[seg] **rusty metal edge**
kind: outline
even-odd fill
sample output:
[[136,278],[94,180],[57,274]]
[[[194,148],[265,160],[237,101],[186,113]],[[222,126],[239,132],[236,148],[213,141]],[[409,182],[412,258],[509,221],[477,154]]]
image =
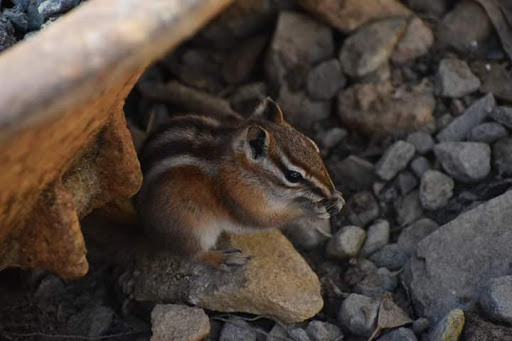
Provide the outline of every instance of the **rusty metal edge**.
[[97,84],[104,88],[115,82],[117,76],[130,70],[134,71],[148,65],[191,36],[209,20],[234,0],[93,0],[83,4],[31,38],[20,43],[0,55],[0,146],[15,134],[30,127],[47,121],[79,105],[85,103],[97,93]]

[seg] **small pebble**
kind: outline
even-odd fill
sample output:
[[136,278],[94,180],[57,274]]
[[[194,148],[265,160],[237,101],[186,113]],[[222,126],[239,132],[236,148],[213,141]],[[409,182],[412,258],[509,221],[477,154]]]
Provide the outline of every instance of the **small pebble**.
[[367,256],[377,251],[386,245],[389,241],[390,233],[390,229],[389,222],[381,219],[376,221],[368,228],[367,233],[366,239],[360,252],[361,256]]
[[412,223],[418,219],[422,216],[423,212],[419,197],[419,190],[414,190],[408,194],[399,198],[395,203],[395,208],[397,215],[397,222],[402,226],[408,225]]
[[479,125],[472,129],[468,136],[468,140],[478,142],[491,143],[503,137],[507,136],[507,131],[501,124],[493,122],[487,122]]
[[347,81],[341,69],[340,62],[336,59],[332,59],[321,63],[310,70],[307,79],[307,90],[311,99],[316,100],[328,100],[334,97],[340,89],[344,87]]
[[417,341],[417,339],[414,333],[411,329],[402,327],[402,328],[395,329],[378,338],[377,341]]
[[499,123],[500,123],[509,128],[512,128],[512,107],[498,106],[500,107],[496,107],[490,114],[490,117]]
[[343,334],[339,327],[330,323],[319,321],[312,321],[307,325],[306,331],[311,341],[339,341],[343,339]]
[[327,245],[327,256],[339,259],[343,259],[355,257],[358,253],[363,244],[366,237],[366,233],[364,229],[356,226],[352,226],[348,225],[341,228],[329,241]]
[[379,207],[377,201],[371,192],[366,191],[355,193],[348,201],[346,207],[348,217],[351,223],[355,225],[361,226],[365,226],[370,223],[378,217],[379,213]]
[[356,284],[353,289],[353,292],[367,296],[376,298],[381,296],[386,292],[391,292],[395,290],[398,284],[397,277],[392,275],[390,271],[386,268],[379,268],[377,271],[370,273],[365,276],[363,280]]
[[454,182],[452,178],[436,170],[427,170],[421,178],[420,191],[420,201],[424,209],[433,210],[438,209],[446,205],[451,197],[453,196]]
[[420,335],[425,332],[429,327],[430,329],[430,321],[429,319],[424,317],[420,317],[413,322],[412,326],[413,330],[416,335]]
[[243,340],[252,341],[256,341],[257,335],[255,329],[242,319],[238,318],[233,318],[228,321],[224,325],[221,331],[219,341],[236,341]]
[[403,195],[406,195],[418,186],[418,181],[417,179],[411,172],[407,171],[402,171],[398,176],[398,185],[400,189],[400,193]]
[[394,271],[402,269],[409,259],[409,255],[400,248],[395,242],[394,244],[389,244],[385,246],[381,249],[373,254],[369,258],[376,266],[380,267],[384,267],[390,270],[390,271]]
[[459,340],[462,330],[464,326],[465,318],[464,313],[461,309],[456,309],[451,311],[439,322],[437,324],[431,332],[427,340],[432,341],[454,341]]
[[492,149],[494,161],[493,162],[495,168],[499,174],[503,175],[508,176],[512,175],[512,137],[507,137],[499,140],[494,144]]
[[422,178],[424,173],[431,168],[430,162],[425,157],[421,156],[419,156],[412,161],[410,167],[411,169],[417,177],[421,179]]
[[338,316],[340,323],[351,332],[359,336],[363,336],[367,337],[371,335],[376,326],[377,319],[380,303],[378,300],[357,294],[350,294],[342,303]]
[[488,317],[497,322],[502,322],[508,324],[512,324],[512,276],[504,276],[496,278],[490,280],[488,286],[484,288],[480,297],[479,301],[482,308]]
[[455,179],[462,182],[474,182],[483,179],[489,174],[490,170],[491,153],[489,145],[478,142],[445,142],[435,145],[434,151],[437,158],[446,172]]
[[405,168],[414,155],[415,151],[415,148],[413,144],[400,140],[389,147],[381,158],[376,165],[376,174],[384,180],[391,180],[399,172]]
[[413,133],[408,136],[406,141],[414,146],[417,153],[422,154],[424,154],[432,150],[432,149],[434,145],[434,141],[431,135],[427,133],[418,131]]

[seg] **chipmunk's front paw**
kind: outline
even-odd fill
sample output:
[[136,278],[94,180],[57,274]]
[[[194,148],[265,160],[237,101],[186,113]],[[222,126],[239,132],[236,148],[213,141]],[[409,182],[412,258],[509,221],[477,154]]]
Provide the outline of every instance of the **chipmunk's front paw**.
[[227,249],[225,250],[216,250],[207,252],[200,258],[203,262],[217,269],[228,272],[232,271],[241,266],[243,266],[248,263],[252,256],[242,254],[241,250],[235,249]]

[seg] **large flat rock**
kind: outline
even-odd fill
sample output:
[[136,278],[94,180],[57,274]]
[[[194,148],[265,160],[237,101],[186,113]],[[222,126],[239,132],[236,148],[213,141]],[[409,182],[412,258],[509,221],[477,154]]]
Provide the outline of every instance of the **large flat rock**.
[[134,277],[126,291],[136,300],[150,302],[182,302],[195,305],[205,309],[224,312],[242,312],[276,318],[285,323],[293,323],[305,320],[317,314],[323,307],[320,284],[317,276],[288,240],[277,230],[244,235],[230,235],[231,246],[251,255],[252,259],[246,265],[231,272],[217,271],[202,265],[179,262],[164,254],[151,257],[139,258]]
[[404,277],[405,282],[409,289],[415,309],[420,316],[425,316],[437,321],[450,311],[457,308],[467,311],[475,311],[480,292],[492,278],[508,275],[512,272],[512,254],[511,250],[512,240],[512,191],[509,191],[463,214],[437,230],[419,243],[416,251],[405,270]]

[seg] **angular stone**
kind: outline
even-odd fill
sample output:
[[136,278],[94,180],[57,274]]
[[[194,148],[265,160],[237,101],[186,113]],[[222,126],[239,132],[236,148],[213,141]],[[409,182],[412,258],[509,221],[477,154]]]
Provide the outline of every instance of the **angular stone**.
[[386,245],[389,241],[390,233],[390,229],[389,222],[385,220],[380,219],[375,222],[369,227],[368,227],[366,239],[360,252],[362,256],[367,256],[377,251]]
[[411,172],[407,171],[402,171],[398,176],[397,180],[401,195],[405,195],[409,193],[416,188],[418,184],[418,180],[417,179]]
[[434,221],[427,218],[424,218],[417,221],[403,230],[402,231],[398,239],[397,243],[400,249],[409,254],[411,254],[415,252],[418,243],[433,232],[438,229],[439,225]]
[[495,141],[508,135],[507,131],[501,124],[494,122],[485,122],[473,128],[468,136],[468,140],[477,142],[490,143]]
[[512,107],[499,106],[492,110],[490,114],[491,118],[509,128],[512,128]]
[[189,303],[210,310],[228,312],[244,312],[259,315],[276,317],[286,323],[295,323],[312,317],[322,308],[323,302],[320,292],[320,284],[316,275],[284,236],[278,231],[267,231],[246,235],[230,235],[230,246],[253,256],[247,265],[232,272],[215,271],[202,265],[194,266],[186,262],[181,263],[164,253],[151,257],[141,255],[136,269],[141,273],[133,278],[132,298],[141,301],[172,301],[184,299]]
[[397,44],[391,58],[392,61],[396,64],[404,63],[408,61],[419,57],[426,54],[428,52],[434,41],[434,36],[432,31],[429,26],[426,25],[424,21],[419,18],[415,17],[409,21],[406,31]]
[[333,324],[325,322],[317,321],[311,321],[308,325],[306,329],[307,334],[312,341],[338,341],[343,339],[343,334],[340,329],[340,328]]
[[419,131],[413,133],[408,136],[406,141],[411,144],[414,145],[416,152],[420,154],[424,154],[428,152],[432,149],[434,145],[434,141],[431,135],[427,133]]
[[374,330],[376,326],[377,319],[380,303],[378,300],[357,294],[351,294],[343,301],[338,315],[338,319],[343,326],[353,333],[360,336],[370,336]]
[[389,59],[395,45],[406,27],[406,20],[393,18],[374,22],[363,27],[346,39],[340,52],[339,58],[344,72],[349,75],[355,77],[362,77],[376,70]]
[[366,236],[366,232],[362,228],[355,226],[344,226],[328,241],[326,252],[328,256],[333,258],[342,259],[351,258],[356,256],[364,242]]
[[428,159],[423,156],[418,156],[420,157],[417,157],[411,162],[410,167],[414,174],[420,179],[423,177],[424,173],[432,167]]
[[483,93],[493,93],[498,98],[508,101],[512,101],[512,70],[509,70],[508,63],[496,62],[482,61],[472,63],[471,67],[481,81],[480,91]]
[[342,91],[338,96],[338,103],[337,112],[342,123],[351,128],[356,129],[365,134],[374,137],[382,137],[390,135],[398,135],[415,131],[420,128],[428,126],[434,122],[432,114],[435,106],[435,99],[430,88],[424,82],[410,89],[400,88],[393,88],[389,82],[383,82],[375,84],[357,84]]
[[434,170],[427,170],[423,175],[421,179],[420,190],[420,201],[424,209],[434,210],[445,206],[453,195],[454,183],[453,179],[438,171]]
[[395,290],[398,284],[397,277],[392,274],[387,268],[383,267],[374,272],[367,273],[363,280],[356,284],[353,288],[353,292],[359,294],[375,298],[381,297],[385,292],[391,292]]
[[396,176],[396,174],[405,168],[414,155],[415,149],[413,145],[405,141],[399,140],[389,147],[381,158],[376,165],[376,174],[380,177],[385,180],[390,180]]
[[247,322],[240,318],[230,318],[224,325],[222,329],[220,334],[219,341],[234,341],[243,340],[252,341],[256,341],[257,335],[255,331]]
[[456,118],[447,126],[438,133],[436,137],[440,142],[455,141],[460,141],[464,140],[472,129],[482,123],[492,111],[496,104],[494,96],[492,94],[488,94],[481,98],[468,108],[464,113],[464,114]]
[[300,0],[299,4],[309,11],[310,11],[324,21],[342,32],[346,33],[353,30],[370,21],[392,17],[403,16],[408,16],[412,13],[407,8],[398,1],[394,0],[368,0],[364,2],[356,0],[350,0],[342,2],[335,0]]
[[479,298],[479,302],[486,315],[495,321],[509,324],[512,324],[512,276],[505,276],[491,279]]
[[507,138],[503,138],[497,141],[493,146],[493,156],[494,158],[493,163],[498,173],[506,176],[508,175],[512,175],[512,138],[508,137]]
[[151,341],[187,340],[194,341],[202,340],[210,333],[210,324],[208,316],[203,309],[181,305],[169,304],[157,304],[154,308],[151,314],[152,332]]
[[459,308],[465,311],[476,311],[479,294],[489,279],[510,274],[512,233],[510,222],[512,218],[512,190],[462,214],[421,241],[413,254],[404,274],[404,280],[409,290],[417,314],[438,321],[452,309]]
[[463,182],[474,182],[484,178],[489,174],[490,170],[491,153],[489,145],[477,142],[444,142],[434,146],[434,151],[437,158],[446,172],[457,180]]
[[310,97],[314,100],[327,100],[332,98],[337,94],[340,89],[344,87],[347,81],[341,69],[339,62],[335,58],[321,63],[310,70],[307,79],[307,90]]
[[415,190],[406,195],[399,198],[395,203],[395,208],[397,216],[397,222],[402,226],[408,225],[412,223],[421,217],[423,213],[419,197],[419,191]]
[[442,96],[446,97],[459,98],[478,90],[480,86],[480,80],[473,74],[465,61],[454,58],[446,58],[440,61],[437,75],[438,93]]
[[459,340],[461,334],[464,326],[465,318],[464,313],[461,309],[456,309],[449,312],[434,328],[428,336],[428,341],[455,341]]

